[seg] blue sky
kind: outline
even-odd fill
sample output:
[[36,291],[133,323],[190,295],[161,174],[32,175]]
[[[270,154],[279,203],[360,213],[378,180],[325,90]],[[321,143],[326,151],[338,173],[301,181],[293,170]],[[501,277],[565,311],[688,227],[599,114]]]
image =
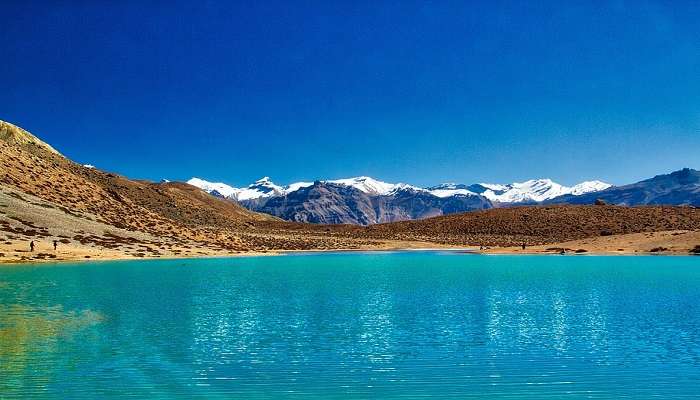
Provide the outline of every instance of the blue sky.
[[3,96],[0,117],[36,133],[72,159],[135,178],[184,180],[196,176],[242,186],[266,174],[278,183],[362,175],[422,185],[444,182],[508,182],[547,176],[566,184],[597,178],[620,184],[685,167],[700,167],[700,2],[515,2],[334,1],[180,2],[11,1],[3,1],[3,28],[0,32],[0,90]]

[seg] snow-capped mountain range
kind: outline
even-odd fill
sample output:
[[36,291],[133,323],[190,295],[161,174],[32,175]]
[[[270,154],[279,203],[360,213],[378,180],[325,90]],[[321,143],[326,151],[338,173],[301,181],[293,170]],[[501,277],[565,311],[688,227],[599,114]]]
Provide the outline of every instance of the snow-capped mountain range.
[[192,178],[187,182],[214,195],[232,200],[252,210],[277,216],[283,219],[302,222],[329,223],[370,224],[424,218],[448,214],[486,209],[514,204],[527,204],[551,201],[562,196],[577,196],[610,188],[609,184],[598,181],[585,182],[571,187],[561,185],[548,179],[541,179],[509,184],[490,184],[484,183],[468,185],[450,183],[424,188],[404,183],[388,183],[365,176],[351,178],[308,182],[298,182],[285,186],[278,185],[265,177],[246,187],[238,188],[222,183],[214,183],[198,178]]
[[387,183],[368,177],[362,177],[312,182],[300,182],[284,186],[275,185],[269,178],[264,178],[245,188],[237,188],[221,183],[212,183],[194,177],[189,183],[215,195],[233,200],[252,210],[274,215],[284,219],[303,222],[330,223],[370,224],[424,218],[448,214],[527,204],[593,204],[599,201],[610,204],[628,206],[654,204],[700,206],[700,171],[687,168],[628,185],[614,186],[597,180],[583,182],[573,186],[565,186],[548,179],[539,179],[506,184],[479,183],[470,185],[449,183],[423,188],[403,183]]
[[[428,193],[439,198],[445,198],[457,196],[482,196],[493,202],[506,204],[515,203],[541,202],[565,195],[578,195],[605,190],[613,185],[598,181],[586,181],[571,187],[561,185],[549,179],[530,180],[518,183],[502,184],[481,183],[469,185],[448,183],[426,188],[422,188],[404,183],[388,183],[365,176],[351,178],[321,181],[319,182],[351,187],[372,196],[389,196],[401,191]],[[315,182],[298,182],[285,186],[281,186],[272,182],[269,177],[265,177],[244,188],[238,188],[222,183],[214,183],[198,178],[193,178],[186,182],[215,195],[238,201],[248,201],[264,198],[285,196],[300,189],[312,186]]]
[[564,186],[555,182],[550,179],[537,179],[518,183],[504,184],[496,184],[482,183],[470,185],[444,184],[430,188],[430,192],[439,197],[451,196],[457,194],[478,194],[483,196],[494,202],[507,204],[512,203],[520,203],[541,202],[553,199],[560,196],[567,195],[572,195],[576,196],[588,193],[604,190],[613,186],[604,182],[596,180],[583,182],[571,187]]
[[216,183],[193,177],[186,183],[200,188],[212,194],[222,197],[238,201],[255,200],[255,199],[278,196],[283,196],[304,187],[311,186],[313,182],[297,182],[284,187],[274,184],[269,177],[264,177],[258,180],[254,183],[244,188],[236,188],[223,183]]

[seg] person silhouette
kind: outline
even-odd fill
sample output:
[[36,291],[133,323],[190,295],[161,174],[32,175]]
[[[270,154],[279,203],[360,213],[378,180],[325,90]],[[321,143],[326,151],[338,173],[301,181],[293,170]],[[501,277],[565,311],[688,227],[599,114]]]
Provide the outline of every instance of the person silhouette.
[[30,251],[33,252],[35,248],[35,246],[34,241],[31,241],[30,244]]
[[58,244],[57,240],[53,240],[53,243],[54,251],[58,250],[57,249],[57,242]]

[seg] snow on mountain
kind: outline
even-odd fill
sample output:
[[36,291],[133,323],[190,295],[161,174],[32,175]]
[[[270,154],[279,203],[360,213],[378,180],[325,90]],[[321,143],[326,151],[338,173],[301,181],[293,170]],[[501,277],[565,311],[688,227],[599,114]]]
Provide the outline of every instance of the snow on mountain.
[[[539,179],[507,184],[499,184],[481,183],[467,186],[463,184],[447,183],[431,187],[425,189],[402,183],[393,184],[381,181],[365,176],[351,178],[323,181],[321,182],[349,186],[371,195],[393,195],[400,191],[419,192],[426,192],[440,198],[446,198],[456,196],[474,196],[481,195],[494,202],[503,203],[541,202],[568,194],[577,196],[606,189],[612,185],[599,181],[586,181],[571,187],[561,185],[549,179]],[[261,198],[283,196],[314,184],[310,182],[298,182],[285,186],[279,186],[272,182],[269,177],[264,177],[245,188],[236,188],[223,183],[213,183],[197,178],[190,179],[188,183],[213,194],[239,201],[253,200]]]
[[[504,203],[515,203],[531,201],[539,202],[569,193],[570,189],[563,186],[549,179],[539,179],[535,180],[530,180],[520,183],[513,183],[509,185],[499,185],[499,189],[487,189],[482,195],[493,201]],[[500,186],[505,186],[502,190]]]
[[497,184],[481,183],[475,185],[479,185],[485,187],[483,188],[489,189],[493,191],[504,191],[508,190],[511,185]]
[[289,185],[285,188],[285,193],[289,193],[294,192],[302,188],[308,187],[313,185],[313,182],[297,182]]
[[[296,182],[284,187],[274,184],[269,177],[264,177],[245,188],[236,188],[223,183],[214,183],[198,178],[192,178],[187,183],[200,188],[210,193],[218,194],[225,198],[229,198],[240,201],[248,200],[252,200],[264,197],[282,196],[313,185],[313,182]],[[387,195],[395,193],[398,191],[425,191],[425,189],[402,183],[395,184],[379,181],[369,177],[364,176],[344,179],[321,181],[325,183],[330,183],[353,187],[365,193],[376,195]]]
[[267,197],[281,196],[307,186],[311,186],[314,183],[304,182],[297,182],[285,187],[277,185],[271,181],[269,177],[264,177],[258,180],[254,183],[245,188],[236,188],[223,183],[213,183],[195,177],[186,182],[205,191],[212,194],[239,201],[252,200]]
[[402,191],[405,192],[409,192],[413,193],[420,192],[429,192],[428,190],[411,185],[403,183],[394,184],[394,185],[393,189],[387,194],[395,194]]
[[322,181],[324,182],[343,185],[353,187],[365,193],[373,195],[388,195],[393,194],[399,191],[425,191],[425,189],[403,183],[394,184],[376,180],[370,177],[364,176],[358,177],[334,180]]
[[613,185],[597,180],[592,181],[586,181],[573,186],[570,194],[575,195],[580,195],[593,192],[601,191],[609,188]]
[[231,197],[241,189],[239,189],[230,186],[223,183],[218,183],[210,182],[203,180],[199,178],[194,177],[186,182],[191,185],[199,188],[209,193],[215,192],[223,197],[227,198]]
[[325,181],[325,182],[343,185],[353,187],[365,193],[376,195],[387,195],[396,189],[397,185],[376,180],[370,177],[363,176],[352,178],[342,179]]
[[471,190],[495,202],[506,203],[540,202],[552,199],[566,194],[578,195],[603,190],[608,188],[612,185],[599,181],[591,181],[581,183],[572,187],[563,186],[549,179],[538,179],[508,184],[494,184],[482,183],[469,186]]
[[476,194],[468,189],[466,185],[460,184],[450,183],[447,183],[435,186],[426,189],[433,195],[441,198],[445,198],[459,195],[464,196],[475,196]]
[[284,188],[273,183],[269,177],[263,177],[244,189],[240,189],[236,194],[235,199],[239,201],[251,200],[266,197],[270,197],[283,195],[285,190]]

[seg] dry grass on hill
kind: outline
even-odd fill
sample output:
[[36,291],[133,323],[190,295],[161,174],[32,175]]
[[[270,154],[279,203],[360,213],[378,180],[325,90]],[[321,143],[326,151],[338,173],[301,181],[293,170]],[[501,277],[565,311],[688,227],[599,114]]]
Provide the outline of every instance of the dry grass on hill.
[[443,216],[420,221],[410,221],[378,225],[369,227],[370,237],[379,238],[391,237],[396,238],[407,236],[442,243],[454,243],[493,246],[512,246],[524,243],[528,245],[555,243],[592,237],[608,236],[644,232],[672,231],[677,230],[700,231],[700,209],[689,207],[673,207],[651,206],[631,207],[609,206],[535,206],[494,209],[454,215]]

